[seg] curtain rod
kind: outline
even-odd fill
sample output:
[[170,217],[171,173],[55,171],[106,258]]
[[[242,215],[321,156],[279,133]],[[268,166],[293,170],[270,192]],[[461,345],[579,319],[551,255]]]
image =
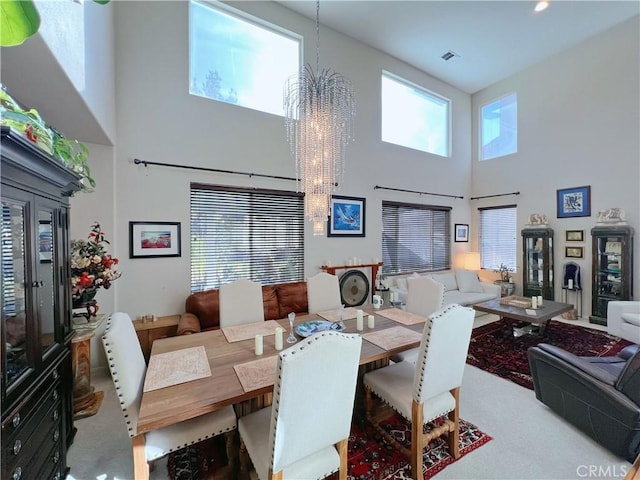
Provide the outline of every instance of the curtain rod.
[[410,190],[394,188],[380,186],[376,185],[373,189],[382,189],[410,193],[416,193],[422,195],[429,195],[445,197],[451,198],[462,199],[465,197],[445,194],[443,194],[426,192]]
[[293,181],[297,181],[297,178],[289,177],[254,173],[210,168],[185,165],[172,164],[166,163],[145,161],[135,158],[133,163],[137,165],[141,164],[146,167],[150,165],[162,166],[174,168],[180,168],[194,170],[207,171],[211,172],[232,174],[239,175],[245,175],[251,177],[271,178],[276,179]]
[[521,194],[520,193],[519,191],[517,192],[506,193],[500,194],[490,195],[475,197],[470,197],[470,200],[475,200],[489,198],[504,196],[517,195]]

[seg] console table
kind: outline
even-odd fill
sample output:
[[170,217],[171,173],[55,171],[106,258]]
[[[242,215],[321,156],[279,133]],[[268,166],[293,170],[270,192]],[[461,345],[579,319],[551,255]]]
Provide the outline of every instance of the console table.
[[154,321],[144,321],[140,318],[133,321],[134,327],[146,361],[148,362],[150,355],[153,342],[158,339],[175,336],[177,331],[177,326],[180,319],[180,315],[172,315],[168,316],[159,317]]

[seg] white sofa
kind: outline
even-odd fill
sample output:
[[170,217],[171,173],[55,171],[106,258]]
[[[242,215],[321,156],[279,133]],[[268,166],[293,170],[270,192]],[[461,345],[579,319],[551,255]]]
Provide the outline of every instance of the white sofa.
[[[480,281],[476,271],[458,269],[454,271],[423,274],[444,285],[444,305],[455,303],[466,306],[493,299],[499,299],[501,295],[501,286]],[[421,276],[415,273],[409,276],[395,277],[391,285],[389,285],[390,292],[396,292],[399,301],[405,305],[407,297],[407,279],[413,276]]]
[[608,303],[607,316],[607,332],[612,335],[626,339],[636,344],[640,344],[640,301],[611,301]]

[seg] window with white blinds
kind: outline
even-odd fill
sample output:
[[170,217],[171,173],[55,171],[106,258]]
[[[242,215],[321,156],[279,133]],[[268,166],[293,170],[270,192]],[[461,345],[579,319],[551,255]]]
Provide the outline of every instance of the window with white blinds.
[[514,270],[516,269],[517,225],[517,207],[514,205],[503,206],[479,209],[480,225],[480,236],[479,240],[481,257],[481,267],[484,269],[496,269],[502,264]]
[[215,288],[238,279],[248,279],[266,284],[273,284],[303,280],[304,276],[304,218],[303,195],[294,192],[248,189],[198,184],[191,184],[191,292]]
[[383,231],[382,237],[383,259],[383,274],[392,274],[419,271],[433,271],[449,269],[451,265],[450,258],[450,208],[417,204],[411,204],[382,201],[382,215]]
[[16,236],[12,234],[14,229],[19,229],[23,232],[23,224],[15,225],[18,219],[23,221],[22,210],[18,206],[2,203],[2,210],[1,239],[1,267],[2,271],[1,275],[2,313],[3,318],[16,315],[17,311],[16,300],[16,276],[14,270],[14,256],[20,258],[24,258],[24,251],[22,243],[16,244]]

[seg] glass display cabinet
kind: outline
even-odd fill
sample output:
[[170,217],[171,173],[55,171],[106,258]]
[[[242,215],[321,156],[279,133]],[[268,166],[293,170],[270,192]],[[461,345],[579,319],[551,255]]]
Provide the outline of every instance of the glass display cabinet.
[[68,197],[80,187],[79,176],[45,153],[24,137],[3,126],[1,132],[1,196],[2,208],[1,235],[1,307],[2,313],[0,350],[1,354],[2,453],[1,478],[26,479],[61,479],[67,475],[66,453],[74,432],[72,412],[72,371],[70,345],[72,339],[68,223]]
[[554,268],[553,255],[553,230],[550,228],[526,228],[521,231],[523,242],[523,294],[525,297],[540,296],[548,300],[554,300],[554,277],[553,272]]
[[615,300],[626,301],[632,299],[633,285],[633,238],[634,232],[633,228],[625,225],[617,225],[613,226],[597,226],[591,229],[592,241],[592,314],[589,318],[590,323],[607,325],[607,312],[608,302]]

